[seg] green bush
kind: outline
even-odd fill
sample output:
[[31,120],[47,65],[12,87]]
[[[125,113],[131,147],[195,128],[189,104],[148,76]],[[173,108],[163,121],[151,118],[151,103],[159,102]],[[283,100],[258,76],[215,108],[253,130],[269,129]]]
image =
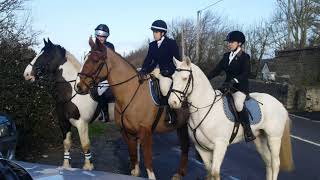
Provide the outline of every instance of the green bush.
[[16,123],[19,134],[17,148],[17,158],[23,160],[29,159],[28,155],[41,152],[41,150],[47,148],[49,144],[54,145],[62,142],[60,130],[53,116],[54,107],[52,98],[48,93],[48,87],[44,85],[44,86],[34,83],[32,84],[24,80],[23,73],[25,68],[31,61],[35,55],[35,51],[22,44],[15,42],[10,42],[2,41],[0,45],[0,111],[9,115]]

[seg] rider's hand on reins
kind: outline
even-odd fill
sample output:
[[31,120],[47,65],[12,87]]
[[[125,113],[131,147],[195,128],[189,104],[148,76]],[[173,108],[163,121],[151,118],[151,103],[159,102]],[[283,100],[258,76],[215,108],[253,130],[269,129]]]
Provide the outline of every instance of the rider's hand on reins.
[[138,74],[139,83],[142,84],[145,80],[149,78],[147,74],[146,75],[143,71],[139,71]]

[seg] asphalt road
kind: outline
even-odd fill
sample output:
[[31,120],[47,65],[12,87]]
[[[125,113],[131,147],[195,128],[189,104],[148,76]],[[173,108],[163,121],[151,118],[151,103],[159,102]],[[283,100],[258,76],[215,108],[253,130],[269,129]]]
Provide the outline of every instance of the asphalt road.
[[[295,170],[289,173],[285,172],[280,172],[278,179],[282,180],[320,180],[320,121],[313,121],[291,116],[292,122],[292,135],[293,155],[295,163]],[[263,162],[252,143],[242,143],[238,144],[232,145],[228,148],[221,170],[222,174],[222,179],[229,180],[256,180],[265,179],[265,168]],[[170,134],[154,135],[154,154],[153,158],[155,174],[158,179],[168,180],[174,174],[179,162],[179,152],[180,152],[175,132]],[[189,160],[188,174],[184,179],[192,180],[199,179],[204,179],[205,175],[205,171],[203,166],[195,157],[195,151],[192,147],[189,155],[190,161]],[[118,149],[116,153],[121,160],[124,163],[122,167],[127,166],[128,159],[127,148],[123,141],[119,140],[117,143]],[[146,177],[145,169],[142,169],[142,176]]]

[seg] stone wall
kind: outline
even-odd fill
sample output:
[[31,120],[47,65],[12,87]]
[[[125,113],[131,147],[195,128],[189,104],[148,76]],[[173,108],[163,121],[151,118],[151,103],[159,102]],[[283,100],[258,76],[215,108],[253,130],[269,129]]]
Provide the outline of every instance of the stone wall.
[[308,112],[315,111],[320,111],[320,87],[304,87],[306,88],[299,89],[297,92],[297,96],[296,100],[297,106],[297,110],[304,111],[310,111]]
[[250,92],[254,92],[265,93],[269,94],[273,96],[277,99],[282,103],[283,103],[286,108],[289,109],[295,109],[295,87],[286,83],[270,82],[266,82],[258,80],[250,80]]
[[276,52],[276,56],[273,61],[268,63],[270,71],[276,72],[278,76],[289,75],[292,83],[299,87],[308,86],[316,84],[320,85],[320,47],[316,47],[312,48],[298,49],[292,50],[280,51]]

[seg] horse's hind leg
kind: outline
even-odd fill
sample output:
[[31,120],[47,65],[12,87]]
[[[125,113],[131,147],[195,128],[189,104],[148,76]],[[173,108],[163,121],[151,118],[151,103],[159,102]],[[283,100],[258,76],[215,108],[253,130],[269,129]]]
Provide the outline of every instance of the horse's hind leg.
[[89,136],[88,133],[88,123],[80,119],[78,120],[77,121],[77,127],[80,139],[83,152],[85,156],[85,161],[83,167],[84,170],[92,170],[94,167],[92,163],[91,162],[90,142]]
[[188,133],[188,129],[187,125],[185,125],[182,127],[177,129],[177,134],[179,138],[181,151],[180,159],[180,163],[179,168],[177,172],[172,178],[172,180],[175,180],[182,179],[183,176],[185,176],[187,170],[188,156],[189,149],[190,145],[190,142]]
[[63,168],[71,168],[70,163],[71,158],[70,154],[71,144],[72,146],[71,131],[71,124],[63,115],[63,109],[58,106],[57,106],[56,110],[57,114],[58,122],[63,135],[64,154]]
[[147,170],[149,180],[150,179],[156,179],[154,173],[152,163],[152,133],[150,128],[148,128],[141,126],[140,128],[139,135],[140,136],[138,136],[141,141],[142,148],[143,150],[144,160],[144,164]]
[[71,168],[70,161],[71,157],[70,154],[71,144],[72,146],[71,132],[69,128],[69,130],[65,135],[64,133],[64,138],[63,142],[64,146],[64,155],[63,168]]
[[140,176],[140,169],[139,164],[140,158],[137,158],[139,151],[137,147],[138,145],[140,149],[140,143],[135,139],[128,138],[124,131],[121,132],[123,133],[121,133],[124,139],[127,143],[128,144],[128,148],[130,159],[131,164],[130,162],[131,175],[134,176]]
[[281,143],[281,138],[279,137],[274,137],[268,136],[268,141],[270,149],[271,155],[272,174],[272,180],[277,180],[278,175],[279,171],[280,161],[280,156],[279,158]]
[[269,180],[273,180],[271,179],[272,177],[271,160],[271,156],[269,148],[267,142],[268,144],[265,134],[260,134],[262,135],[257,136],[255,140],[254,141],[257,150],[261,156],[261,157],[264,161],[266,166],[266,179]]

